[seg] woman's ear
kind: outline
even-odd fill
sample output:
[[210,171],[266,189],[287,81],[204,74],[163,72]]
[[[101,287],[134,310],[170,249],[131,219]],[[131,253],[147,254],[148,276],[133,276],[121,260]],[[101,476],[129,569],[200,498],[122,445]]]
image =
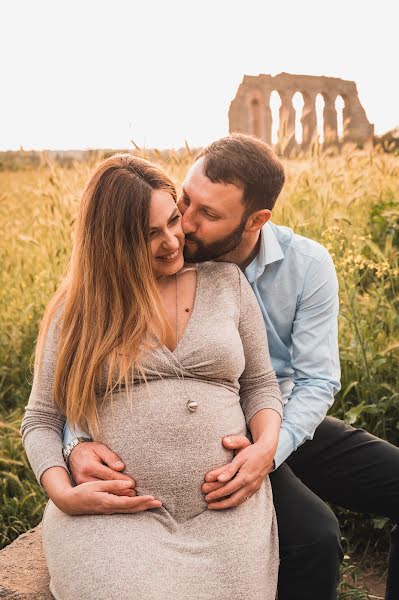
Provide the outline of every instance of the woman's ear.
[[258,231],[262,228],[265,223],[267,223],[271,216],[271,211],[267,209],[262,209],[251,214],[247,221],[245,229],[248,232],[254,232]]

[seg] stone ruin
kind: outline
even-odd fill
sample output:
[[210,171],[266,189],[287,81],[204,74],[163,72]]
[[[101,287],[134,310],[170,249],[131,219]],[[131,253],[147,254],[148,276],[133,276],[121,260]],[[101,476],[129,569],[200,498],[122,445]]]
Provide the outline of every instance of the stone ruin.
[[[285,155],[290,155],[293,151],[308,150],[313,143],[318,141],[316,102],[317,95],[321,94],[324,100],[323,118],[324,144],[328,145],[349,142],[362,145],[373,140],[374,127],[368,120],[365,111],[360,102],[355,82],[337,78],[320,76],[296,75],[281,73],[275,76],[263,74],[256,76],[245,76],[229,109],[229,131],[254,135],[268,143],[272,144],[272,113],[270,105],[271,92],[277,91],[281,100],[279,111],[278,144]],[[302,128],[302,143],[298,144],[295,137],[296,112],[292,100],[297,91],[301,93],[304,103],[300,121]],[[343,138],[338,138],[338,123],[335,102],[340,95],[345,103],[343,110]]]

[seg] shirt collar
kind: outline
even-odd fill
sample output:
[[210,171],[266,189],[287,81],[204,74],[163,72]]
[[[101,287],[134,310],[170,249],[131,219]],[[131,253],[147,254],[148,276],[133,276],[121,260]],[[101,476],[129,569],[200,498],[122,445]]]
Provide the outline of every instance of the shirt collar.
[[284,259],[284,254],[273,229],[271,223],[267,222],[262,228],[260,234],[261,238],[259,252],[253,260],[247,267],[245,270],[245,275],[250,283],[252,283],[262,275],[266,266],[274,262]]

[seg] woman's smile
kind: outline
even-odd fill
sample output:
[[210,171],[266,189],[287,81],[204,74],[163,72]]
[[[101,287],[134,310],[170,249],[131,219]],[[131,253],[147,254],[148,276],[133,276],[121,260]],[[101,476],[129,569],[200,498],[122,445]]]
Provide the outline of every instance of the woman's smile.
[[181,252],[181,248],[179,248],[177,249],[171,253],[163,255],[164,256],[157,256],[157,259],[160,260],[173,261],[180,257]]

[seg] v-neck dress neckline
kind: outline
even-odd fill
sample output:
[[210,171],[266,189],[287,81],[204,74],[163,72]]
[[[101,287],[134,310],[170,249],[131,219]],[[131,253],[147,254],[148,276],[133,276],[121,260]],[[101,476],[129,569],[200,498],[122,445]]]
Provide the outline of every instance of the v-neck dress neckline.
[[196,263],[196,280],[195,293],[193,305],[190,317],[185,327],[183,332],[178,341],[174,349],[170,351],[170,348],[164,344],[160,344],[160,347],[170,356],[179,361],[179,351],[184,341],[187,336],[187,332],[192,328],[192,325],[197,315],[198,303],[199,305],[198,299],[200,292],[201,269],[202,265],[201,263]]

